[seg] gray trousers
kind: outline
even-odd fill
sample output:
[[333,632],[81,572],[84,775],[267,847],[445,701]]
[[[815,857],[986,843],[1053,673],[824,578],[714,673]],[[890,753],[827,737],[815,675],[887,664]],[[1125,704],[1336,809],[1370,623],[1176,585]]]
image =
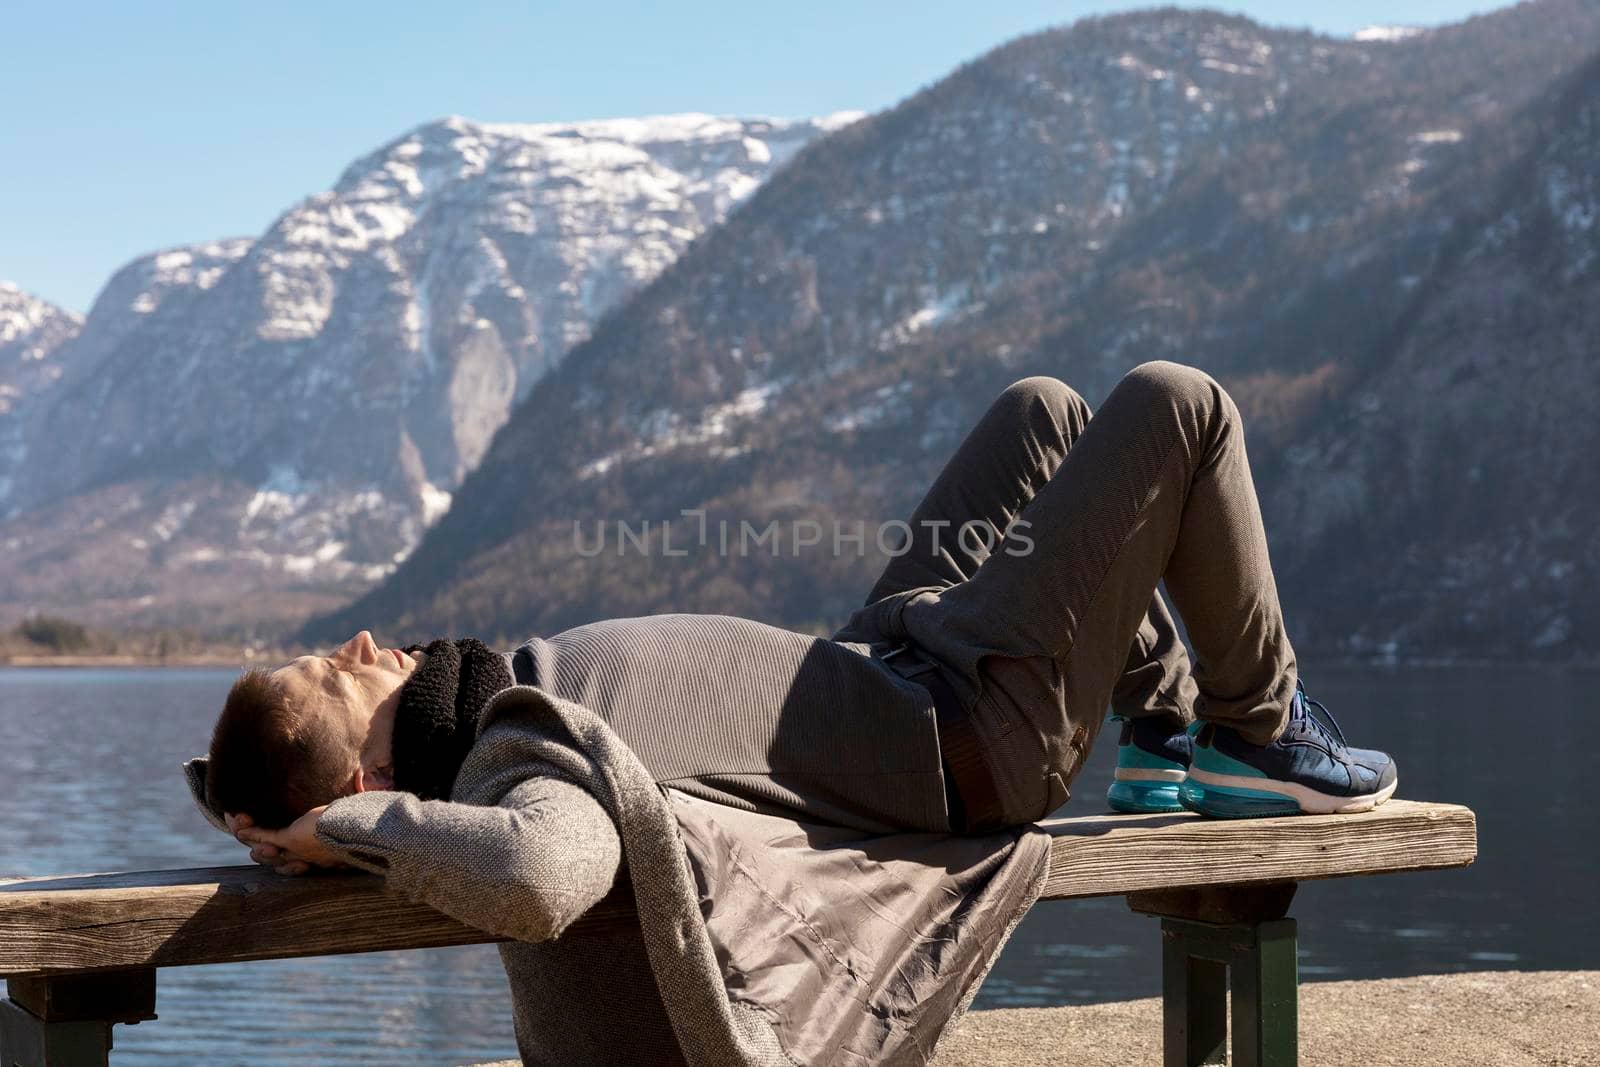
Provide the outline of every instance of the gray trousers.
[[[1081,396],[1052,377],[1026,378],[1005,390],[964,441],[910,517],[911,543],[886,568],[863,608],[836,637],[845,640],[908,640],[961,695],[984,746],[1009,824],[1045,817],[1060,805],[1110,709],[1127,717],[1161,717],[1176,731],[1194,716],[1232,726],[1259,744],[1275,738],[1284,727],[1296,681],[1296,661],[1284,628],[1238,410],[1221,386],[1201,370],[1155,361],[1132,369],[1093,416]],[[1196,655],[1192,665],[1157,587],[1162,580],[1185,624]]]

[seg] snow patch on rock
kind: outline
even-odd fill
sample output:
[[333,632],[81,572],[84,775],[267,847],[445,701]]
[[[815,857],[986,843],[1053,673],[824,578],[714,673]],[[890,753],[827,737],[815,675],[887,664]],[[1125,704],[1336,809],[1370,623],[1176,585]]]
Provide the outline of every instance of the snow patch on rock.
[[1402,41],[1417,37],[1427,32],[1425,27],[1399,25],[1372,25],[1356,30],[1351,37],[1354,41],[1391,43]]

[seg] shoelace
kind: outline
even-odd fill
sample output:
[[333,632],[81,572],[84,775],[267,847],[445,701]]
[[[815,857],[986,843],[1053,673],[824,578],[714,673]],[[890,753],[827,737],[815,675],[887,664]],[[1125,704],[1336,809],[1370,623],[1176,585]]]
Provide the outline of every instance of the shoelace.
[[[1309,698],[1306,693],[1302,682],[1297,677],[1297,704],[1303,710],[1299,716],[1307,721],[1323,736],[1331,741],[1336,738],[1341,747],[1348,748],[1348,743],[1339,725],[1329,709],[1319,701]],[[1330,735],[1326,727],[1309,710],[1313,707],[1319,709],[1334,732]],[[1292,712],[1291,718],[1296,717]]]

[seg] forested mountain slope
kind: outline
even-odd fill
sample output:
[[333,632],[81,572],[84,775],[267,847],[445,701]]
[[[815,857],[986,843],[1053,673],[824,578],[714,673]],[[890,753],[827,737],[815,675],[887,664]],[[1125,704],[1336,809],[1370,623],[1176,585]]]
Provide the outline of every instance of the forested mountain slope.
[[[1131,365],[1161,357],[1197,364],[1226,382],[1243,406],[1292,632],[1307,650],[1435,655],[1564,656],[1600,651],[1593,604],[1600,595],[1594,431],[1575,416],[1595,393],[1600,326],[1593,206],[1593,68],[1579,70],[1600,34],[1600,6],[1590,0],[1543,0],[1399,40],[1347,40],[1276,30],[1213,13],[1165,10],[1084,21],[999,48],[895,108],[816,143],[535,387],[418,549],[379,590],[306,628],[319,641],[363,625],[408,638],[463,631],[509,640],[599,617],[668,610],[733,612],[797,627],[829,628],[858,602],[884,560],[873,544],[719,551],[718,523],[866,525],[901,517],[996,390],[1026,373],[1056,373],[1096,402]],[[652,525],[655,549],[588,554],[600,519]],[[674,519],[670,549],[664,553],[659,523]]]

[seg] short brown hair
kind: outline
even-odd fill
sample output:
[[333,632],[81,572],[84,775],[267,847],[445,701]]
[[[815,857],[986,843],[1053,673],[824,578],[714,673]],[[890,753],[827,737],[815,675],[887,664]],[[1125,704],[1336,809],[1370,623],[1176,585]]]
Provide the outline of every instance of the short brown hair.
[[359,755],[336,725],[302,707],[294,707],[285,689],[265,669],[253,668],[241,675],[230,689],[212,736],[207,777],[208,802],[223,812],[248,814],[256,824],[272,829],[286,826],[310,809],[328,803],[341,794],[359,762]]

